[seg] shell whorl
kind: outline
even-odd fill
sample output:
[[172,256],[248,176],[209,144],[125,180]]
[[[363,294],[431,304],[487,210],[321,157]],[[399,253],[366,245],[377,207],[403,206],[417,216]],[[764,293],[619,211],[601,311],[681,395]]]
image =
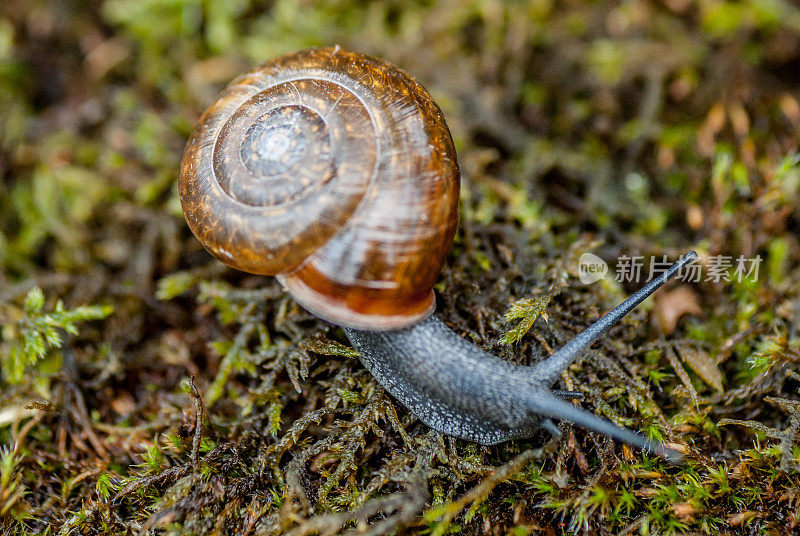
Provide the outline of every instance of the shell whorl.
[[219,260],[243,271],[278,276],[294,298],[310,311],[334,323],[361,329],[395,329],[413,324],[430,314],[434,305],[432,289],[452,242],[456,226],[460,176],[452,140],[441,112],[427,91],[404,72],[374,57],[336,48],[305,50],[276,59],[235,80],[208,109],[189,140],[182,164],[179,191],[187,223],[204,246]]

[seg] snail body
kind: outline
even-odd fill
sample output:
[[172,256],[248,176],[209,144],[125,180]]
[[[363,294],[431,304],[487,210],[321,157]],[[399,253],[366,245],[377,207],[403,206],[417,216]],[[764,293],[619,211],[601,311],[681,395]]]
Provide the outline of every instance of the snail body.
[[440,320],[434,316],[398,332],[365,331],[345,328],[349,338],[360,354],[361,361],[379,382],[428,426],[444,434],[466,439],[485,445],[497,444],[513,439],[530,437],[542,426],[558,436],[558,430],[549,419],[556,418],[578,423],[634,444],[642,438],[574,406],[551,392],[546,378],[541,378],[529,367],[504,361],[476,347],[457,335]]
[[547,360],[529,367],[508,363],[468,343],[432,315],[435,302],[432,289],[451,246],[458,220],[459,171],[454,146],[442,113],[427,91],[407,74],[380,59],[334,47],[302,51],[280,57],[233,81],[202,117],[188,143],[181,168],[179,191],[187,224],[207,250],[224,263],[247,272],[277,276],[288,292],[307,310],[344,329],[366,368],[392,395],[434,430],[486,445],[530,436],[541,427],[558,434],[550,418],[564,419],[673,460],[680,456],[674,451],[580,409],[550,389],[562,371],[611,326],[676,273],[680,264],[694,260],[692,253],[604,317]]

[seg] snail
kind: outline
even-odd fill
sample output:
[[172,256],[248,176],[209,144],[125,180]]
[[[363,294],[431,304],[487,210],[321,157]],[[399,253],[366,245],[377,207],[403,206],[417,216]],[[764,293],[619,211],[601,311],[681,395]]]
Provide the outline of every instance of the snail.
[[403,71],[375,57],[338,48],[308,49],[283,56],[235,79],[203,115],[188,142],[181,166],[179,192],[186,221],[194,234],[213,256],[234,268],[255,274],[274,275],[298,303],[319,317],[343,328],[364,365],[384,388],[428,426],[444,434],[488,445],[530,436],[541,427],[558,436],[559,431],[551,419],[565,420],[674,461],[680,460],[680,453],[581,409],[567,400],[581,394],[550,390],[562,372],[598,338],[696,256],[692,251],[547,359],[527,367],[504,361],[465,341],[432,314],[435,304],[433,289],[453,240],[457,225],[460,176],[453,142],[441,110],[422,86]]

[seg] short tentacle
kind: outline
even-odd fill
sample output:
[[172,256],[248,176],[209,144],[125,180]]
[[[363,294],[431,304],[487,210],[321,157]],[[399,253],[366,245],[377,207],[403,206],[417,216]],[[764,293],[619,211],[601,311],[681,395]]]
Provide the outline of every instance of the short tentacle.
[[542,428],[552,435],[551,436],[559,440],[563,435],[559,429],[551,419],[544,419],[541,424]]
[[584,396],[584,393],[577,391],[554,390],[550,391],[555,395],[563,399],[568,400],[583,400]]

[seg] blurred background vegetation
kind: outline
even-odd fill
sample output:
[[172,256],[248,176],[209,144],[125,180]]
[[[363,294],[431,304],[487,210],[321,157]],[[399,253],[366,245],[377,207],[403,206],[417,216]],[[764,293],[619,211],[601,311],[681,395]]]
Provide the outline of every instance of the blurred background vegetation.
[[[797,527],[800,501],[800,222],[798,148],[800,137],[800,9],[787,0],[602,0],[315,2],[235,0],[136,0],[78,1],[4,0],[0,15],[0,445],[0,530],[13,534],[307,534],[358,531],[370,533],[560,534],[783,533]],[[518,363],[540,358],[632,290],[612,280],[585,286],[575,277],[577,256],[589,249],[611,263],[621,255],[676,256],[692,246],[704,256],[763,257],[758,280],[706,281],[678,286],[638,312],[562,379],[564,387],[585,392],[583,406],[684,450],[688,463],[674,468],[567,425],[561,442],[542,436],[488,448],[435,435],[385,395],[358,363],[340,332],[299,309],[271,279],[240,274],[211,260],[187,230],[176,195],[176,180],[184,143],[203,110],[235,75],[292,49],[335,44],[385,58],[417,77],[441,105],[456,141],[463,178],[460,232],[437,291],[441,317],[474,342]],[[522,329],[510,336],[505,312],[522,317]],[[547,321],[535,317],[546,302]]]

